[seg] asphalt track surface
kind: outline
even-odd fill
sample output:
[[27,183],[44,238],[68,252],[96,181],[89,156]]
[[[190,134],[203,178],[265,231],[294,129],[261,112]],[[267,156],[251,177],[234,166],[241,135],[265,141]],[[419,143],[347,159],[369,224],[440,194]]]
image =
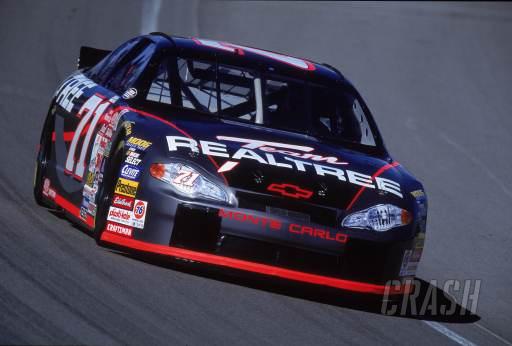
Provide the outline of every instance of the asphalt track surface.
[[[0,6],[0,344],[413,344],[448,344],[470,342],[478,344],[504,344],[512,342],[512,172],[512,4],[419,3],[276,3],[150,2],[143,4],[136,1],[0,1]],[[341,294],[288,283],[226,275],[207,269],[140,260],[98,247],[92,238],[66,221],[34,205],[31,192],[35,148],[50,99],[59,82],[72,72],[80,45],[111,48],[151,27],[170,33],[219,39],[279,51],[333,64],[354,82],[372,109],[392,155],[424,183],[430,202],[427,243],[418,276],[426,282],[435,279],[441,288],[447,279],[481,279],[481,288],[476,313],[468,318],[432,315],[396,317],[383,316],[378,306]]]

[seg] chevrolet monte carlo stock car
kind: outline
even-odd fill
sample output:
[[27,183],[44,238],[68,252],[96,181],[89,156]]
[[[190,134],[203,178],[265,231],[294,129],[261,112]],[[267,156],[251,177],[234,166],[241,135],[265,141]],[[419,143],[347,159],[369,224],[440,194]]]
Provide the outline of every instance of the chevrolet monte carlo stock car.
[[37,204],[60,212],[92,233],[99,244],[138,253],[146,253],[285,279],[369,294],[382,294],[389,289],[388,280],[393,280],[392,293],[403,294],[412,290],[407,280],[414,277],[422,253],[426,225],[427,203],[422,184],[388,154],[371,113],[355,88],[339,71],[331,66],[264,50],[206,39],[173,37],[159,32],[131,39],[112,51],[82,46],[77,70],[60,85],[54,95],[42,131],[35,170],[34,193]]

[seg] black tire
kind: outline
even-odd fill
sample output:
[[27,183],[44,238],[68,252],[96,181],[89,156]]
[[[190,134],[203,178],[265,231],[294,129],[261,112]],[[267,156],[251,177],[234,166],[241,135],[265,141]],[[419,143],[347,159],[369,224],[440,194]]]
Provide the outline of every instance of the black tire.
[[114,143],[111,157],[108,161],[104,171],[103,180],[98,192],[97,203],[98,207],[94,232],[94,237],[97,243],[101,246],[101,236],[106,224],[109,207],[111,203],[115,188],[115,185],[117,180],[120,167],[125,158],[125,143],[123,138]]
[[43,196],[43,180],[46,175],[47,167],[52,154],[52,132],[54,124],[55,114],[52,107],[48,113],[43,128],[42,135],[41,135],[39,151],[36,160],[36,167],[35,165],[33,192],[36,203],[41,206],[48,208],[53,207]]

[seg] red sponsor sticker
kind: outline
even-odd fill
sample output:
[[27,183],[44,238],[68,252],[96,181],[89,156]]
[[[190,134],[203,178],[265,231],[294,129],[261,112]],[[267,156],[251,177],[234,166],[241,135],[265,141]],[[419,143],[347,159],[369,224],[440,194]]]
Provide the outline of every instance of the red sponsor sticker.
[[146,203],[143,201],[137,200],[133,209],[133,212],[135,219],[140,220],[144,218],[146,210]]
[[129,237],[132,237],[132,233],[133,229],[132,227],[126,226],[119,224],[111,222],[107,222],[105,230],[106,231],[118,234]]
[[132,210],[133,208],[134,202],[134,198],[129,197],[115,194],[112,201],[112,205],[116,207],[128,210]]

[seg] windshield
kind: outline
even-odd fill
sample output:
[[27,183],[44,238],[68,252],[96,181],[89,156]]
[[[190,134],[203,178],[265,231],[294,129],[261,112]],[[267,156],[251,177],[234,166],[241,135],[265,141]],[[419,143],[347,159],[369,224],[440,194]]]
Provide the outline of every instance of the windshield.
[[273,78],[265,81],[264,105],[265,103],[264,122],[269,126],[303,133],[318,137],[349,142],[371,146],[375,146],[375,138],[361,104],[356,95],[352,94],[347,90],[339,88],[334,89],[301,81],[296,81]]
[[[370,117],[362,101],[352,87],[341,84],[331,87],[302,80],[256,71],[243,67],[212,63],[191,58],[178,57],[179,93],[179,106],[215,116],[304,134],[331,141],[340,141],[366,147],[377,147],[377,134],[370,124]],[[148,100],[155,100],[148,95]]]

